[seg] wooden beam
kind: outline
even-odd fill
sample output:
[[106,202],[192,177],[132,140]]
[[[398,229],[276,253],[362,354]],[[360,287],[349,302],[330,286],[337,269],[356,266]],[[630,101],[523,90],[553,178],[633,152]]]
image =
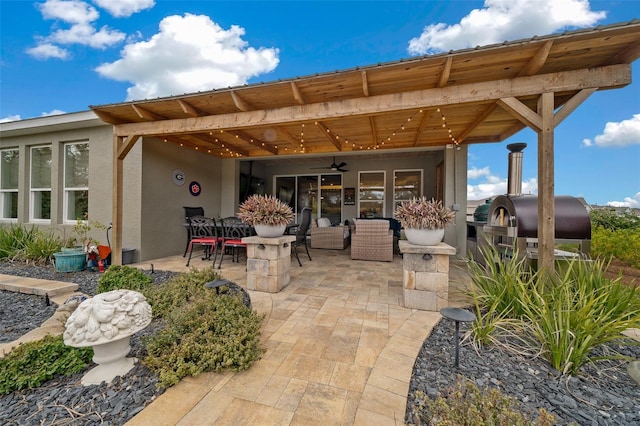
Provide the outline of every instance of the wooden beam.
[[298,87],[296,83],[292,81],[290,84],[294,96],[294,100],[299,104],[302,105],[306,103],[304,98]]
[[366,71],[362,71],[361,74],[362,79],[362,83],[363,93],[365,97],[369,96],[369,88],[367,75]]
[[431,111],[432,110],[426,109],[425,109],[422,116],[417,130],[416,133],[413,146],[416,147],[418,146],[420,140],[420,136],[422,132],[428,121],[428,117]]
[[194,107],[190,104],[184,100],[178,99],[177,101],[184,113],[195,117],[207,115],[206,113]]
[[524,123],[518,122],[515,123],[515,124],[501,133],[497,139],[497,141],[503,141],[509,137],[512,136],[523,129],[525,127],[526,127]]
[[538,50],[534,56],[522,69],[518,75],[519,77],[523,76],[527,76],[535,74],[538,70],[542,68],[548,57],[551,48],[553,44],[553,40],[549,40]]
[[497,104],[510,113],[517,119],[533,129],[537,132],[541,131],[542,127],[542,120],[539,115],[517,99],[513,97],[498,99]]
[[375,124],[375,117],[373,116],[368,116],[369,122],[371,137],[375,144],[379,143],[378,142],[377,132]]
[[267,143],[257,138],[255,138],[248,134],[242,131],[238,130],[228,131],[224,133],[233,135],[235,138],[243,140],[243,141],[275,155],[278,155],[278,150]]
[[151,135],[160,135],[176,133],[190,133],[221,129],[233,129],[301,122],[356,116],[360,116],[407,110],[495,100],[503,98],[538,95],[543,91],[564,92],[596,87],[603,89],[628,85],[631,81],[631,67],[628,63],[612,66],[546,74],[485,82],[451,86],[385,95],[379,95],[360,98],[262,110],[151,122],[133,123],[114,125],[114,134],[121,136],[130,134]]
[[592,94],[598,89],[594,88],[591,88],[589,89],[584,89],[579,92],[575,95],[560,108],[554,115],[554,127],[556,127],[566,118],[581,104]]
[[538,134],[538,269],[547,272],[553,272],[554,268],[555,240],[555,210],[554,155],[554,92],[542,93],[538,103],[538,113],[542,120],[542,127]]
[[131,105],[133,109],[140,118],[146,120],[151,121],[162,120],[166,118],[166,117],[160,115],[152,112],[142,107],[138,106],[134,104],[131,104]]
[[232,98],[235,105],[239,110],[244,112],[249,111],[253,109],[247,102],[234,91],[230,92]]
[[[213,136],[206,136],[199,134],[193,134],[189,135],[207,144],[213,145],[220,149],[222,148],[223,142]],[[226,142],[228,146],[229,144],[232,150],[244,156],[248,156],[251,154],[242,148],[233,145]]]
[[122,265],[122,250],[123,200],[123,164],[124,156],[120,158],[121,147],[124,143],[124,138],[119,136],[114,135],[113,140],[112,185],[112,236],[113,240],[111,260],[112,265]]
[[453,56],[448,56],[446,59],[443,69],[440,75],[437,87],[443,88],[442,87],[446,86],[447,83],[450,77],[451,68],[452,66]]
[[130,135],[132,136],[122,137],[122,143],[118,142],[116,154],[116,158],[120,160],[124,160],[126,156],[130,151],[140,137],[139,135]]
[[319,121],[315,122],[315,124],[321,129],[323,133],[331,142],[337,149],[338,151],[342,151],[342,147],[339,141],[333,136],[332,135],[330,131],[324,124]]
[[629,64],[640,58],[640,41],[631,45],[630,47],[616,55],[611,61],[613,63],[625,63]]
[[497,107],[497,103],[492,103],[468,126],[458,135],[456,136],[459,143],[464,141],[467,136],[493,112]]

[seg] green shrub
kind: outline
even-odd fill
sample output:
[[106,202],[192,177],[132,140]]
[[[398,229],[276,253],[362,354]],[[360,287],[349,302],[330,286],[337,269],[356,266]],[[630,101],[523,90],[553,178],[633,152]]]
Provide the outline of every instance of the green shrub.
[[[149,355],[144,359],[144,363],[152,370],[159,373],[159,386],[170,387],[186,376],[196,376],[205,371],[241,371],[250,367],[253,362],[259,358],[263,351],[259,342],[261,319],[256,312],[245,306],[240,297],[220,294],[212,290],[207,289],[196,298],[187,296],[188,301],[166,313],[164,319],[166,328],[145,341]],[[182,284],[190,280],[181,280]],[[200,287],[205,282],[201,280]],[[156,309],[152,302],[152,309]]]
[[636,268],[640,268],[640,229],[610,229],[603,227],[599,227],[592,230],[592,234],[591,253],[593,257],[599,257],[607,259],[614,258]]
[[125,289],[142,292],[143,293],[152,285],[153,279],[140,270],[136,268],[124,265],[111,265],[98,280],[97,293],[102,293],[114,290]]
[[22,344],[0,360],[0,394],[6,394],[17,390],[37,387],[46,381],[60,375],[70,375],[83,370],[91,361],[94,351],[90,348],[75,348],[64,345],[62,336],[53,336],[49,335],[41,340]]
[[[473,284],[473,294],[480,319],[472,326],[473,340],[478,344],[490,343],[497,332],[507,331],[518,336],[518,343],[536,342],[543,355],[553,367],[564,373],[575,374],[587,363],[602,359],[615,359],[616,354],[600,358],[591,358],[591,351],[599,345],[615,341],[622,343],[625,337],[620,333],[626,329],[640,327],[640,288],[622,285],[618,280],[607,279],[604,274],[608,264],[601,260],[571,262],[560,272],[553,274],[532,274],[525,262],[510,262],[500,266],[490,261],[492,254],[488,254],[486,269],[471,263],[470,272]],[[537,348],[530,347],[532,353]]]
[[[153,316],[157,318],[162,318],[166,316],[171,312],[184,306],[191,302],[199,299],[212,292],[204,287],[204,283],[222,278],[219,274],[211,268],[201,270],[195,269],[188,273],[179,275],[163,285],[150,288],[145,294],[150,305],[152,306]],[[224,292],[224,287],[220,289]]]
[[530,419],[530,415],[519,410],[518,401],[512,398],[502,395],[498,389],[492,388],[486,388],[481,391],[474,383],[458,377],[455,386],[446,391],[446,396],[439,396],[433,401],[421,391],[416,392],[416,399],[417,413],[419,424],[445,426],[472,425],[476,426],[489,425],[517,426],[524,425],[553,425],[556,417],[543,408],[539,409],[535,421]]
[[593,209],[590,213],[590,219],[593,228],[603,228],[611,230],[640,230],[640,217],[629,212],[618,212],[614,209]]
[[12,224],[10,225],[0,225],[0,259],[6,260],[44,263],[50,260],[55,252],[60,250],[63,241],[51,230],[43,230],[32,226],[28,228],[22,224]]

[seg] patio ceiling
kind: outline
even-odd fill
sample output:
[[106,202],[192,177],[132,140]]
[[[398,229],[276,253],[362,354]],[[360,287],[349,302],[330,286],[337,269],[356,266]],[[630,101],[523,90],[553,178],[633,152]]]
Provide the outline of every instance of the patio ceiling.
[[156,99],[90,107],[104,121],[114,125],[114,134],[122,141],[118,157],[123,158],[139,137],[157,137],[164,141],[219,157],[262,157],[279,155],[316,154],[333,155],[352,151],[388,149],[408,150],[441,147],[448,144],[466,144],[502,141],[527,126],[539,130],[543,125],[536,114],[541,93],[553,93],[555,126],[594,91],[622,87],[631,82],[631,63],[640,56],[640,20],[626,23],[426,56],[329,73]]

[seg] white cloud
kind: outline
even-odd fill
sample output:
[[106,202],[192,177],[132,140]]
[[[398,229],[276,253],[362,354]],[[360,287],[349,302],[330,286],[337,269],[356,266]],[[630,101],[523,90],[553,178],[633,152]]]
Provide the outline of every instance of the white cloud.
[[569,27],[578,27],[591,26],[599,20],[606,17],[606,12],[591,11],[588,0],[485,0],[484,7],[480,9],[474,9],[457,24],[451,25],[439,23],[426,26],[420,36],[410,40],[408,50],[409,54],[427,54],[456,49],[472,47],[531,37],[535,35],[548,34]]
[[22,120],[20,115],[11,115],[13,116],[9,116],[2,118],[0,118],[0,123],[5,123],[10,122]]
[[473,167],[473,168],[468,170],[467,173],[468,179],[476,179],[482,176],[489,176],[491,172],[489,166],[487,166],[479,170],[477,167]]
[[43,117],[57,115],[65,114],[65,111],[55,109],[49,112],[42,112],[41,115]]
[[30,55],[37,59],[46,60],[44,59],[55,58],[65,60],[69,58],[70,55],[68,50],[54,45],[50,43],[44,42],[35,47],[27,49],[26,52]]
[[39,59],[53,58],[64,59],[69,59],[69,51],[56,45],[79,44],[102,49],[125,40],[125,34],[117,30],[112,30],[105,26],[97,30],[95,24],[100,15],[96,9],[86,2],[75,0],[48,0],[37,5],[44,19],[49,19],[69,24],[69,28],[57,29],[45,37],[37,37],[37,46],[27,49],[27,53]]
[[187,14],[183,16],[174,15],[164,18],[159,25],[160,31],[148,40],[127,44],[121,53],[121,58],[111,63],[102,64],[95,70],[103,76],[115,80],[132,82],[133,86],[128,89],[127,100],[141,99],[188,93],[244,84],[252,77],[272,71],[279,63],[279,50],[275,48],[250,48],[241,37],[245,34],[245,30],[237,25],[225,30],[207,16]]
[[640,208],[640,192],[638,192],[632,197],[625,197],[623,202],[617,201],[611,201],[607,202],[608,207],[609,206],[616,207],[621,207]]
[[640,114],[636,114],[630,119],[624,120],[620,122],[607,122],[604,129],[603,133],[595,137],[594,140],[588,139],[583,139],[583,146],[587,147],[594,146],[607,147],[614,146],[621,147],[636,144],[640,144]]
[[108,11],[113,17],[127,17],[142,10],[149,9],[155,5],[155,0],[92,0],[96,5]]
[[[479,200],[494,197],[498,195],[502,195],[507,193],[508,184],[507,179],[492,175],[490,173],[477,176],[478,177],[485,176],[485,181],[475,185],[467,185],[467,200]],[[538,184],[537,178],[531,178],[522,181],[522,194],[537,194]],[[485,167],[481,169],[473,169],[482,171],[486,170],[489,171],[489,167]]]

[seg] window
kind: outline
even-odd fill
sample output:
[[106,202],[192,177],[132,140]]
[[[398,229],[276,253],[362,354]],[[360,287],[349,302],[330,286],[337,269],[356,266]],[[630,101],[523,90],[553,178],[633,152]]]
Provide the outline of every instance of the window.
[[394,170],[394,213],[397,206],[403,201],[411,200],[413,198],[419,198],[422,194],[422,183],[423,171],[419,169],[414,170]]
[[330,219],[332,224],[339,224],[342,220],[342,174],[324,174],[317,175],[275,176],[275,193],[276,197],[290,205],[296,214],[300,213],[304,207],[308,207],[312,209],[312,217],[326,217]]
[[64,218],[66,222],[71,222],[84,217],[88,210],[89,163],[89,147],[88,143],[70,143],[64,145]]
[[386,171],[368,171],[366,172],[359,172],[359,184],[358,209],[360,218],[381,218],[385,217],[385,185]]
[[17,220],[18,192],[19,151],[16,149],[0,150],[0,219]]
[[51,179],[52,151],[49,145],[44,147],[31,147],[30,186],[31,190],[30,207],[30,219],[34,221],[42,221],[51,219]]

